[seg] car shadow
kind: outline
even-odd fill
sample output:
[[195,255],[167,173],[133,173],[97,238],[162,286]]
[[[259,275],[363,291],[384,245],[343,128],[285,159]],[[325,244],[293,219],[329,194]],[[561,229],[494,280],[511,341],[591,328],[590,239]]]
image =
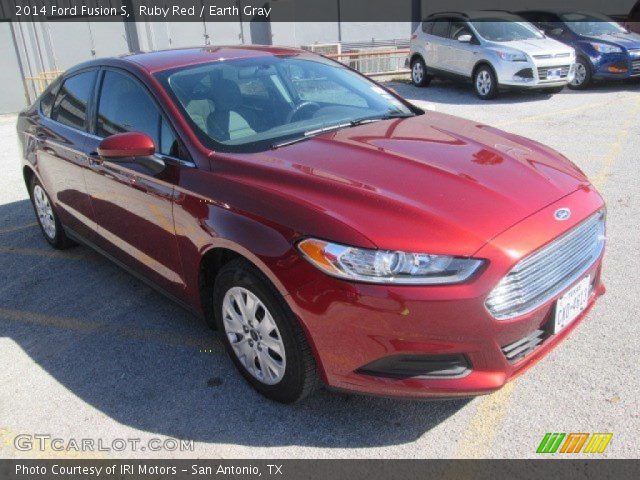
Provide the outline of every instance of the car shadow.
[[[469,400],[426,402],[343,395],[324,391],[298,404],[286,406],[269,401],[257,394],[240,378],[215,335],[199,320],[88,248],[79,246],[63,252],[52,250],[41,236],[28,200],[0,205],[0,269],[8,280],[0,288],[0,336],[9,338],[43,370],[72,394],[120,424],[156,434],[202,442],[261,446],[368,447],[407,443],[415,440],[463,408]],[[60,408],[65,404],[35,399],[41,410]],[[71,423],[75,413],[65,412]],[[11,366],[4,375],[11,378]],[[28,388],[17,383],[15,389]]]
[[495,105],[501,105],[537,102],[545,102],[551,100],[556,96],[569,95],[580,95],[609,92],[632,91],[640,91],[640,81],[594,82],[587,90],[573,90],[566,87],[559,93],[551,94],[536,90],[512,90],[508,89],[502,90],[497,98],[490,100],[481,100],[475,94],[471,83],[449,80],[434,79],[428,87],[424,88],[415,87],[409,81],[396,80],[384,83],[409,101],[425,101],[437,104],[490,106]]

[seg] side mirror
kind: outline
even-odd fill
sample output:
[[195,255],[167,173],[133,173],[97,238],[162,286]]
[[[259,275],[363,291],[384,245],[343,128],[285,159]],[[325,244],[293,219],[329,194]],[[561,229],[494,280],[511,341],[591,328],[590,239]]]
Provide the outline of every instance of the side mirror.
[[128,158],[135,157],[146,157],[154,155],[156,149],[153,140],[146,134],[138,132],[125,132],[107,137],[101,141],[97,149],[97,153],[102,157],[110,159]]
[[459,42],[468,43],[470,43],[472,40],[472,35],[469,34],[459,35],[458,40]]

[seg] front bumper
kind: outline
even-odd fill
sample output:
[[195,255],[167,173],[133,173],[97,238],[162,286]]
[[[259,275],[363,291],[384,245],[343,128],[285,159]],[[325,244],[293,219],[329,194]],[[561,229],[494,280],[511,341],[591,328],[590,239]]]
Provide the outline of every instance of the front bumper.
[[[603,206],[601,198],[593,189],[584,188],[543,209],[500,235],[473,256],[489,260],[485,269],[471,281],[462,285],[420,287],[406,286],[385,286],[349,283],[320,274],[317,280],[298,289],[287,298],[294,311],[301,319],[311,341],[325,381],[330,387],[368,394],[407,397],[449,397],[478,395],[492,392],[523,372],[557,345],[582,321],[597,299],[605,290],[600,278],[602,254],[585,273],[593,278],[591,295],[587,309],[570,325],[555,336],[548,330],[553,317],[555,301],[564,291],[528,314],[506,321],[496,321],[483,305],[487,295],[497,283],[519,260],[571,228]],[[461,356],[468,360],[468,369],[448,378],[437,378],[379,375],[362,368],[384,359],[403,356],[414,357],[434,356],[439,358]],[[538,330],[545,332],[542,343],[523,358],[510,362],[502,351],[504,347],[528,336]],[[553,214],[560,204],[573,210],[572,219],[562,222],[554,221]]]
[[[575,72],[574,59],[570,57],[561,59],[542,61],[514,62],[501,61],[495,66],[498,82],[501,86],[515,87],[528,89],[549,88],[557,87],[566,85],[573,80]],[[560,78],[547,79],[547,72],[550,70],[559,70],[561,74]]]
[[628,52],[622,53],[606,54],[590,57],[591,65],[592,63],[593,78],[598,79],[625,79],[635,77],[640,77],[640,49],[632,53]]

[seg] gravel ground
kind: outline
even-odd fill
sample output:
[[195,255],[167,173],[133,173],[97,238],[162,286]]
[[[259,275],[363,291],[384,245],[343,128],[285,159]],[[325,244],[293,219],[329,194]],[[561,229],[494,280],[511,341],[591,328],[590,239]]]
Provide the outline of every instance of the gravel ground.
[[[3,278],[0,287],[0,457],[56,457],[367,458],[531,457],[545,432],[613,432],[606,457],[638,458],[640,451],[637,435],[640,430],[640,377],[637,373],[640,338],[638,334],[640,249],[639,223],[640,215],[640,84],[601,85],[582,93],[567,91],[553,97],[537,93],[507,93],[491,103],[477,100],[467,86],[436,82],[426,90],[393,81],[390,85],[407,98],[426,107],[479,121],[536,139],[554,147],[577,163],[601,190],[608,203],[608,249],[604,277],[609,290],[579,328],[541,363],[496,394],[466,401],[414,402],[321,393],[300,405],[282,406],[264,400],[241,381],[214,336],[202,323],[84,246],[62,253],[52,251],[39,234],[19,169],[19,157],[15,132],[15,116],[0,116],[0,270]],[[141,439],[135,450],[89,452],[59,451],[46,441],[44,450],[18,451],[13,440],[20,434],[47,434],[64,440],[88,438],[110,446],[115,438]],[[166,450],[152,451],[149,439],[193,439],[193,451]]]

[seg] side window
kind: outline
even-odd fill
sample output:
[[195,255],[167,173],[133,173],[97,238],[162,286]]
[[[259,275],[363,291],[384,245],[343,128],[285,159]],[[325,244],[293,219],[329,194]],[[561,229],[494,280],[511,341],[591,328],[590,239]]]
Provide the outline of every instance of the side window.
[[48,117],[51,117],[51,113],[56,95],[60,86],[60,81],[56,81],[48,87],[43,94],[40,100],[40,109],[43,114]]
[[51,112],[52,119],[66,125],[79,129],[84,130],[87,116],[87,106],[91,93],[96,72],[92,71],[83,73],[67,78],[62,85],[55,99]]
[[158,144],[160,117],[159,112],[146,92],[135,80],[126,75],[111,71],[106,71],[103,80],[98,107],[97,136],[105,137],[115,134],[130,131],[142,132],[150,136]]
[[422,31],[427,34],[431,34],[433,29],[434,22],[432,21],[424,21],[426,22],[422,22]]
[[105,137],[119,133],[133,131],[144,133],[150,136],[153,140],[159,153],[167,155],[178,156],[178,142],[173,132],[161,115],[155,103],[144,88],[138,81],[125,74],[107,70],[105,73],[100,92],[96,130],[96,134],[101,137]]
[[449,36],[449,31],[450,21],[443,19],[439,19],[434,22],[433,28],[432,30],[432,34],[441,37],[445,37],[445,38]]
[[451,23],[450,34],[450,38],[456,40],[463,35],[472,35],[471,29],[470,29],[465,21],[455,21]]
[[173,131],[164,118],[161,118],[160,139],[158,149],[159,153],[177,158],[181,158],[179,144],[175,135]]

